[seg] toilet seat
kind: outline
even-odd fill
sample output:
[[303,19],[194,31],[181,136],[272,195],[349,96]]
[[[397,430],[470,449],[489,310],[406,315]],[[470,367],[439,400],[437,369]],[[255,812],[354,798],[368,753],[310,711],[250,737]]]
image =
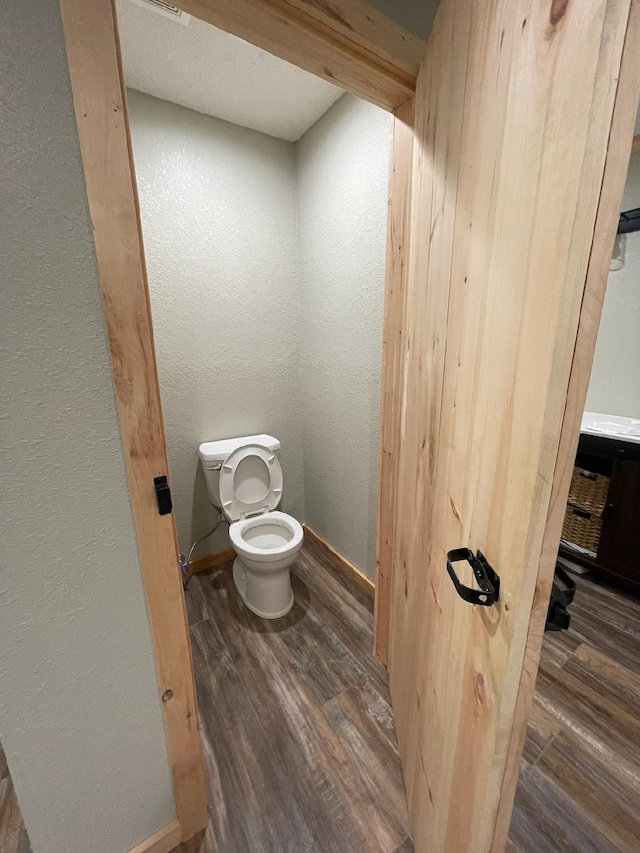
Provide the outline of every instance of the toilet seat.
[[256,563],[276,563],[299,551],[303,538],[303,528],[297,520],[285,513],[274,511],[260,514],[234,522],[230,525],[229,532],[233,547],[237,554]]
[[274,452],[259,444],[248,444],[238,448],[230,453],[223,463],[220,471],[219,488],[222,509],[229,520],[235,522],[255,514],[261,515],[275,509],[279,503],[282,495],[283,478],[280,463]]

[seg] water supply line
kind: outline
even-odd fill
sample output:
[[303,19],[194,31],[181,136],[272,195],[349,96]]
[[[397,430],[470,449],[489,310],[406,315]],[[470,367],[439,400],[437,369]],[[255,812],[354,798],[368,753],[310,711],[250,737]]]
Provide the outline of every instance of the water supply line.
[[180,559],[183,578],[183,588],[186,590],[189,583],[193,575],[192,574],[190,569],[193,553],[196,547],[202,542],[214,534],[224,519],[218,511],[218,518],[213,528],[208,532],[193,543],[189,550],[187,558],[185,563],[183,555],[180,555]]

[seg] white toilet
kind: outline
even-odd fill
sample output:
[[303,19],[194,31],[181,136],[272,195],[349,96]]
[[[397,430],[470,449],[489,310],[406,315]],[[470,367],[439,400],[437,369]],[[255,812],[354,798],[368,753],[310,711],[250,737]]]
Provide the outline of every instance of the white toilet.
[[230,522],[230,538],[237,555],[233,565],[233,578],[241,598],[249,609],[262,618],[276,619],[287,614],[293,605],[293,595],[290,582],[289,569],[302,545],[303,531],[299,522],[291,516],[275,510],[282,496],[283,479],[281,467],[276,453],[280,448],[280,442],[272,436],[262,434],[203,443],[199,448],[199,455],[204,471],[210,500],[217,508],[222,509]]

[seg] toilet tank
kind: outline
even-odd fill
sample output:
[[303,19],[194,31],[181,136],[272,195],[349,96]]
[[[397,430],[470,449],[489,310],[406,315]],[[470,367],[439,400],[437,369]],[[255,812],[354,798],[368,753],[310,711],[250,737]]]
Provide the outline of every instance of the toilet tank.
[[257,444],[277,453],[281,446],[280,441],[271,435],[263,434],[253,435],[219,440],[202,443],[199,447],[199,456],[204,472],[210,501],[218,508],[222,508],[219,493],[219,480],[220,470],[225,459],[237,448],[250,444]]

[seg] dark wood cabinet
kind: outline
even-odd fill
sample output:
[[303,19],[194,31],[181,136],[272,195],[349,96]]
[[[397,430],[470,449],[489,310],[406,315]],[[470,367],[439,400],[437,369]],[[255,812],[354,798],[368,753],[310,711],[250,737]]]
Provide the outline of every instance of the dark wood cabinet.
[[640,444],[587,434],[582,434],[575,463],[580,468],[610,477],[610,483],[603,517],[602,530],[595,558],[584,556],[577,557],[574,551],[561,547],[560,555],[606,576],[610,579],[640,592]]
[[640,461],[625,459],[616,463],[613,470],[600,542],[597,555],[597,562],[602,568],[638,583],[640,589]]

